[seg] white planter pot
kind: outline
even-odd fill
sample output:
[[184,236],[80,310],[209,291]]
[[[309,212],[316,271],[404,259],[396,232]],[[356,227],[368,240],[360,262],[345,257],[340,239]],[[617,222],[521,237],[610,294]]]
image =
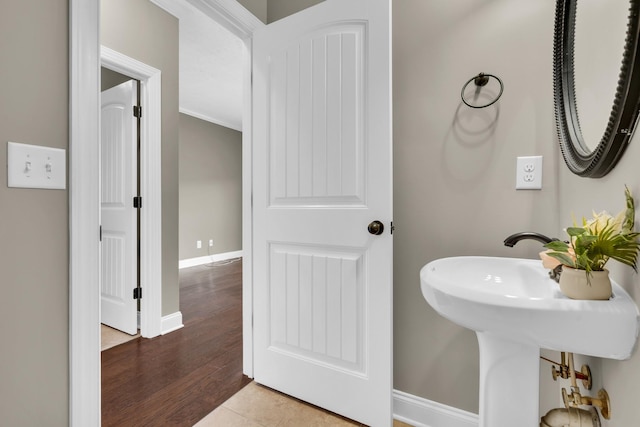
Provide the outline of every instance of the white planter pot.
[[608,270],[598,271],[592,271],[587,281],[587,273],[583,270],[574,269],[566,266],[563,266],[559,284],[562,292],[568,297],[573,299],[594,300],[608,300],[612,294],[612,289]]

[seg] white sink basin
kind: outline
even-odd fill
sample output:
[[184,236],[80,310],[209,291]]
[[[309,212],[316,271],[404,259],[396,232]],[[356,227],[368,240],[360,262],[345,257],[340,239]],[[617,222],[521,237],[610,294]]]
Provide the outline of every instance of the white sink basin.
[[549,278],[547,270],[543,268],[539,260],[483,257],[455,257],[435,260],[421,269],[421,281],[422,293],[427,301],[439,314],[460,325],[478,332],[489,332],[521,342],[535,344],[539,347],[606,358],[623,359],[630,357],[638,335],[638,309],[628,294],[618,285],[613,282],[613,297],[608,301],[571,300],[561,293],[557,283]]
[[544,348],[606,358],[625,359],[631,356],[638,334],[639,311],[630,296],[618,285],[612,282],[613,296],[609,301],[572,300],[561,294],[557,283],[551,280],[539,260],[487,257],[455,257],[436,260],[424,266],[420,272],[422,293],[427,301],[439,314],[460,325],[477,332],[480,352],[480,427],[538,426],[539,349]]

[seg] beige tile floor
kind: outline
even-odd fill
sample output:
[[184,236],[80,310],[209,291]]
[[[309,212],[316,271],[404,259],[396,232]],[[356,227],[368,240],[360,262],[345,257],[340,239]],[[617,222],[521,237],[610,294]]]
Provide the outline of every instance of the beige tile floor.
[[[252,382],[237,393],[215,410],[200,421],[193,427],[329,427],[362,426],[362,424],[341,417],[282,394]],[[393,427],[410,427],[409,425],[395,420]]]
[[120,331],[109,327],[101,323],[101,351],[108,349],[136,338],[140,336],[139,333],[133,336]]

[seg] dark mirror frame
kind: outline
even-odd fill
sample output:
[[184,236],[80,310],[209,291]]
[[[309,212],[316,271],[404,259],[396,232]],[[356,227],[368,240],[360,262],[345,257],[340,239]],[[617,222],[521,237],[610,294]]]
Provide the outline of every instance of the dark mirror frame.
[[622,156],[630,141],[637,121],[640,109],[640,46],[639,42],[640,14],[640,0],[630,0],[627,33],[619,78],[613,105],[608,124],[601,140],[594,150],[589,149],[583,138],[579,123],[574,84],[574,45],[576,10],[578,0],[557,0],[556,7],[554,42],[554,94],[556,127],[560,146],[565,162],[571,171],[579,176],[595,178],[602,177],[613,169]]

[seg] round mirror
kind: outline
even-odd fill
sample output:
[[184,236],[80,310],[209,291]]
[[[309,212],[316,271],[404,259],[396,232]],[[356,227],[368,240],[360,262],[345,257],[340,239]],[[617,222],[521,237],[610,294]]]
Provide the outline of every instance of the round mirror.
[[[640,0],[631,0],[627,2],[608,2],[589,0],[580,0],[580,11],[576,12],[578,0],[557,0],[554,41],[554,93],[556,124],[560,146],[565,162],[571,171],[577,175],[596,178],[606,175],[617,163],[630,141],[640,110],[640,56],[638,56]],[[613,7],[625,5],[623,10]],[[612,40],[616,40],[616,46],[611,46]],[[580,107],[580,117],[578,113],[578,103]]]
[[628,1],[579,0],[576,10],[574,37],[574,76],[577,107],[579,114],[581,132],[588,149],[595,150],[607,126],[616,91],[627,31]]

